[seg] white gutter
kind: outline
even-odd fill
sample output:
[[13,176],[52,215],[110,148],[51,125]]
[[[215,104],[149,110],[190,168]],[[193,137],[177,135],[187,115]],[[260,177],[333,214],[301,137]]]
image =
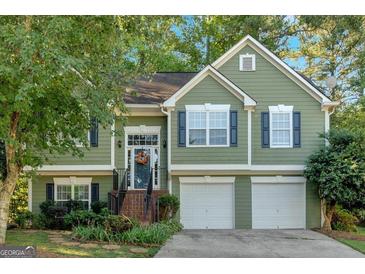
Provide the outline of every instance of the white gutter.
[[161,111],[161,112],[167,115],[167,158],[167,163],[168,181],[168,188],[169,194],[172,194],[172,187],[171,168],[171,109],[167,108],[167,112],[163,109],[163,105],[162,104],[160,105]]

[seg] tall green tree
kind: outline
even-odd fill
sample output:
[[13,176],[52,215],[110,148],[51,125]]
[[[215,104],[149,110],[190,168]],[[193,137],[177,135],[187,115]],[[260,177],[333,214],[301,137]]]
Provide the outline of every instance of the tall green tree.
[[337,204],[341,205],[347,208],[360,208],[365,206],[365,143],[364,141],[365,135],[359,132],[355,133],[348,130],[331,130],[325,137],[329,142],[329,146],[321,149],[310,156],[304,174],[307,179],[307,183],[314,184],[318,187],[319,195],[321,200],[324,223],[322,229],[326,231],[331,231],[331,224],[333,215]]
[[0,176],[0,244],[4,244],[9,211],[9,203],[17,181],[22,176],[25,165],[36,168],[44,162],[46,153],[57,154],[72,153],[77,156],[82,156],[82,152],[75,142],[76,138],[87,147],[88,144],[86,131],[90,128],[90,117],[96,117],[101,125],[106,126],[112,124],[115,107],[124,112],[123,95],[126,86],[139,75],[154,71],[149,58],[145,58],[151,51],[149,47],[140,48],[136,46],[144,36],[137,28],[133,29],[136,24],[128,17],[100,16],[1,16],[0,22],[0,140],[5,142],[6,165],[4,174]]
[[187,62],[189,69],[197,70],[211,63],[223,54],[245,36],[249,34],[263,43],[270,49],[280,55],[285,52],[289,36],[293,31],[291,21],[285,16],[195,16],[193,17],[184,17],[186,23],[181,26],[180,42],[178,50]]
[[[301,69],[305,75],[315,80],[317,84],[335,100],[353,100],[359,98],[363,93],[365,86],[365,76],[364,72],[365,58],[364,44],[365,40],[365,16],[299,16],[295,18],[293,26],[295,35],[299,40],[299,50],[295,49],[289,54],[293,58],[301,58],[304,62]],[[338,80],[335,89],[329,90],[326,84],[326,79],[332,75]]]

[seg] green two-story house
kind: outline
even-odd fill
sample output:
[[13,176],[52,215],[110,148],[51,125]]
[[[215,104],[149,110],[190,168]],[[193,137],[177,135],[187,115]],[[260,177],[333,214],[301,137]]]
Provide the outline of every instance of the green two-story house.
[[[125,125],[117,117],[111,129],[94,126],[89,134],[91,147],[85,153],[84,158],[80,159],[68,155],[55,157],[52,161],[38,169],[38,175],[31,180],[29,186],[29,206],[35,212],[39,212],[39,204],[48,199],[61,203],[71,199],[82,200],[87,208],[94,201],[100,200],[107,201],[113,212],[152,221],[157,218],[157,197],[164,193],[172,193],[179,197],[181,205],[178,216],[186,229],[214,229],[251,228],[255,229],[286,228],[301,229],[319,227],[321,223],[320,201],[316,189],[307,183],[303,175],[305,162],[309,155],[326,143],[318,136],[329,129],[330,116],[337,104],[324,95],[310,80],[299,74],[250,36],[246,36],[216,61],[197,73],[156,73],[152,79],[139,79],[125,96],[125,102],[129,110]],[[110,134],[113,129],[123,129],[123,136]]]

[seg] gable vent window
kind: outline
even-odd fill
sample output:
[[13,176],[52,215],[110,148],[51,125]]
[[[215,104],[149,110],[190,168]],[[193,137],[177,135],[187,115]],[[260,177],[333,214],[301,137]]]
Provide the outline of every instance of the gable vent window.
[[256,68],[255,55],[251,54],[247,54],[243,55],[240,55],[239,59],[240,71],[255,71]]

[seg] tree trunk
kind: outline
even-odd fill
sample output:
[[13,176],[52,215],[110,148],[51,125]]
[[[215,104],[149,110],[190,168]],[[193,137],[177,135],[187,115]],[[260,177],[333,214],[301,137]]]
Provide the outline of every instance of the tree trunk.
[[331,224],[333,215],[335,211],[336,202],[329,202],[331,203],[324,202],[322,208],[324,212],[323,217],[324,215],[324,222],[322,228],[322,230],[326,232],[330,232],[332,231]]
[[19,166],[16,160],[16,148],[14,144],[16,140],[17,136],[17,130],[20,114],[19,112],[13,112],[11,116],[11,121],[9,133],[9,139],[13,141],[6,143],[6,163],[7,173],[6,178],[1,182],[0,180],[0,245],[5,244],[6,233],[9,213],[9,208],[11,197],[15,189],[17,180],[18,180],[21,168]]
[[0,192],[0,245],[6,244],[5,243],[7,227],[9,212],[9,207],[11,198],[15,188],[18,177],[19,177],[17,173],[12,173],[8,175],[6,179],[3,183],[3,187]]

